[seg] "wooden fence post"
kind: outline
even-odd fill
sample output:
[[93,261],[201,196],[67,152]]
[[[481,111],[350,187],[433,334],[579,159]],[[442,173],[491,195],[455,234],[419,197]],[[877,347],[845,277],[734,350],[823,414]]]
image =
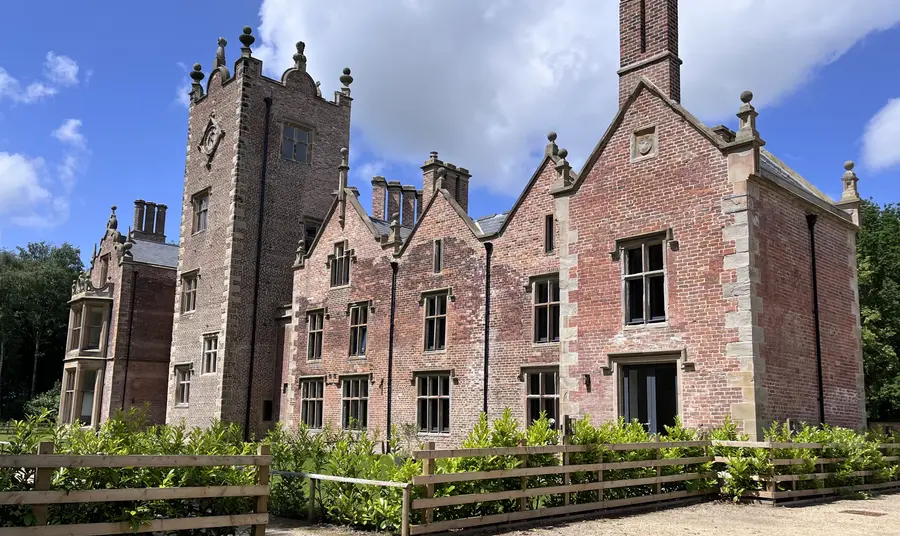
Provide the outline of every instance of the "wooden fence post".
[[[433,458],[427,458],[423,460],[423,475],[429,476],[434,474],[435,464]],[[433,508],[426,508],[424,511],[424,522],[428,524],[433,522]],[[434,484],[429,484],[425,486],[425,493],[424,498],[433,498],[435,489]],[[424,444],[423,450],[430,451],[435,449],[435,444],[432,440]]]
[[769,450],[769,457],[771,464],[771,472],[769,482],[767,483],[767,487],[772,493],[772,506],[776,506],[777,502],[776,494],[777,490],[777,483],[775,478],[776,474],[776,467],[774,463],[776,459],[776,449],[772,445]]
[[[258,464],[257,469],[256,484],[262,486],[269,486],[270,466],[268,461],[263,464]],[[268,495],[261,495],[256,497],[256,504],[254,510],[255,513],[267,513],[267,509]],[[267,524],[267,523],[253,525],[252,536],[265,536]],[[268,456],[270,453],[270,445],[262,444],[258,446],[257,455],[262,456]]]
[[308,521],[312,523],[316,521],[317,515],[315,501],[317,490],[316,479],[311,477],[309,479],[309,492],[307,508]]
[[601,487],[598,490],[598,502],[602,503],[605,499],[604,489],[602,488],[602,484],[604,480],[604,472],[602,468],[603,461],[604,455],[603,456],[604,450],[602,447],[598,449],[599,455],[598,463],[601,465],[601,469],[597,473],[598,482],[601,483]]
[[402,536],[409,536],[410,518],[410,513],[411,493],[412,483],[403,488],[402,505],[401,535]]
[[[522,496],[519,500],[519,504],[518,506],[520,511],[527,510],[527,504],[528,498]],[[519,456],[519,458],[521,461],[520,467],[524,468],[528,468],[528,461],[529,457],[527,453]],[[521,478],[521,488],[523,491],[527,489],[528,477],[523,475]],[[524,439],[520,439],[519,446],[523,447],[527,446],[527,441]]]
[[[570,456],[567,450],[562,453],[562,462],[563,466],[566,471],[563,476],[564,479],[563,484],[568,487],[571,483],[571,478],[570,474],[566,468],[570,463]],[[562,443],[564,446],[568,446],[570,442],[570,438],[568,434],[564,432],[562,439]],[[569,505],[571,501],[571,493],[564,493],[564,505]]]
[[[656,461],[657,459],[656,468],[656,487],[655,494],[661,494],[662,492],[661,475],[662,477],[662,467],[660,463],[661,457],[661,446],[656,446]],[[658,443],[659,438],[655,436],[654,441]]]
[[[33,491],[49,491],[53,474],[55,469],[51,467],[36,467],[33,485]],[[35,518],[35,524],[39,526],[47,525],[48,521],[48,505],[34,505],[32,508]],[[37,451],[37,455],[52,455],[54,452],[54,442],[40,442]]]

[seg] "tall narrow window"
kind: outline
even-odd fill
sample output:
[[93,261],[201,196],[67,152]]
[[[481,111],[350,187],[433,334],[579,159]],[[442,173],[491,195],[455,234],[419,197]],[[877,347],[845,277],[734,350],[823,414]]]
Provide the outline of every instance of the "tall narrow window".
[[352,429],[367,429],[368,395],[369,379],[365,376],[359,376],[357,377],[350,377],[342,379],[342,427],[347,430]]
[[318,379],[311,379],[301,380],[300,384],[301,402],[301,419],[302,423],[310,428],[317,429],[321,429],[323,425],[324,380],[320,378]]
[[214,335],[204,337],[203,342],[203,356],[201,373],[215,373],[217,369],[218,345],[218,337]]
[[104,322],[104,312],[102,307],[96,306],[89,306],[87,309],[87,338],[85,346],[85,350],[99,350],[101,346],[101,342]]
[[182,283],[182,290],[181,313],[193,312],[196,308],[198,278],[196,273],[183,276]]
[[207,190],[195,195],[192,200],[193,210],[193,216],[192,233],[198,233],[206,230],[208,223],[209,199],[209,191]]
[[79,416],[79,421],[84,425],[88,426],[93,425],[93,413],[95,393],[96,383],[98,371],[94,370],[82,370],[82,379],[81,406]]
[[559,282],[557,278],[535,281],[533,288],[534,302],[534,343],[558,342],[560,337],[560,316],[559,293]]
[[67,369],[65,372],[64,388],[62,410],[62,422],[67,424],[72,422],[72,412],[74,401],[74,390],[76,369]]
[[666,321],[665,274],[664,246],[661,240],[645,242],[625,249],[624,256],[625,320],[627,324],[642,324]]
[[322,358],[324,317],[324,311],[316,311],[308,313],[307,322],[308,338],[307,360],[317,360]]
[[350,323],[350,338],[349,357],[365,357],[366,353],[367,339],[367,328],[368,304],[363,303],[351,306],[349,311]]
[[420,432],[427,433],[450,433],[450,374],[428,374],[417,377],[417,420]]
[[435,351],[444,350],[446,346],[447,298],[447,293],[429,295],[425,297],[425,342],[424,347],[426,351]]
[[334,247],[334,252],[330,261],[331,277],[331,287],[343,286],[349,284],[350,278],[350,256],[345,243],[337,243]]
[[443,241],[440,239],[438,239],[433,242],[433,273],[439,273],[442,271],[443,263]]
[[558,370],[554,369],[539,369],[526,372],[527,391],[526,400],[527,422],[531,423],[539,418],[542,412],[550,419],[554,427],[558,427],[559,410]]
[[81,344],[81,336],[83,307],[80,303],[72,309],[72,317],[69,344],[69,350],[75,350],[80,348]]
[[544,253],[550,253],[555,251],[555,228],[554,215],[545,215],[544,236]]
[[282,157],[286,159],[301,163],[309,163],[309,151],[311,139],[310,131],[298,126],[286,124],[283,129],[282,152]]
[[191,370],[189,365],[180,365],[175,367],[176,389],[176,404],[183,405],[189,404],[190,400]]

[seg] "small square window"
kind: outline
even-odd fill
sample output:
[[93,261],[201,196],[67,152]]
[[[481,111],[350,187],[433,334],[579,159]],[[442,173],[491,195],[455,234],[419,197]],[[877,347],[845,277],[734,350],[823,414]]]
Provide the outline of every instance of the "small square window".
[[283,129],[282,152],[282,157],[288,160],[300,163],[309,163],[309,159],[311,139],[311,131],[295,125],[286,124]]

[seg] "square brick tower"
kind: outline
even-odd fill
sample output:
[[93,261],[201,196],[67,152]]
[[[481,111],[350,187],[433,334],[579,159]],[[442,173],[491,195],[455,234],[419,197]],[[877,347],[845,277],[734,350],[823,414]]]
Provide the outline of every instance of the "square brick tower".
[[225,64],[226,39],[220,38],[212,71],[203,89],[201,65],[194,66],[188,129],[188,137],[166,417],[168,423],[184,422],[190,426],[206,426],[215,419],[242,424],[248,435],[264,433],[277,417],[283,353],[284,306],[290,303],[294,249],[302,233],[314,233],[332,202],[334,184],[320,178],[332,175],[341,162],[340,148],[349,146],[351,98],[349,69],[339,78],[343,86],[331,101],[323,99],[317,84],[307,72],[303,43],[298,43],[293,65],[276,81],[263,75],[263,63],[250,54],[254,39],[248,26],[240,37],[241,53],[231,73]]

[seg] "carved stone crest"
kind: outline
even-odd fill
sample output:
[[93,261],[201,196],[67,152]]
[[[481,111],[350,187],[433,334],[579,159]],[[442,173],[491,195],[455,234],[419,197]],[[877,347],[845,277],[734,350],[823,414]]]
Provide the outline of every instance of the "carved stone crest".
[[655,155],[657,150],[657,139],[655,127],[648,127],[635,132],[632,144],[632,160]]
[[647,155],[652,150],[653,146],[653,142],[651,136],[646,135],[638,139],[638,151],[640,155]]
[[198,146],[198,150],[207,157],[206,166],[208,170],[211,166],[211,162],[214,156],[218,146],[225,134],[215,116],[215,112],[212,112],[205,130]]

